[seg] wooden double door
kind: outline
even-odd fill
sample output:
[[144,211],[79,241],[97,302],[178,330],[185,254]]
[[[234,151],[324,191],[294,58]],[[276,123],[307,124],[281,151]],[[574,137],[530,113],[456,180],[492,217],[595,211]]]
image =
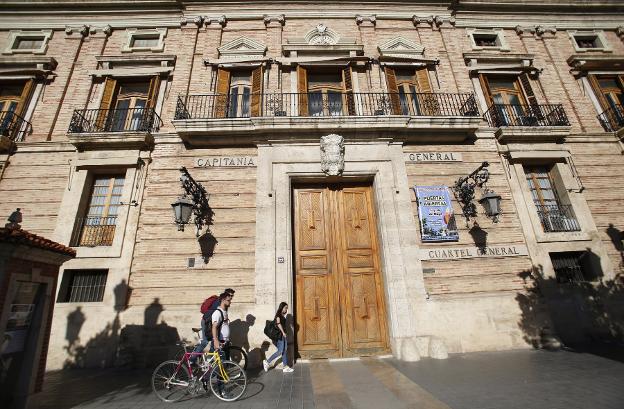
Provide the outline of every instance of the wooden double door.
[[380,354],[388,351],[387,325],[378,250],[377,230],[373,208],[371,187],[366,185],[318,185],[295,187],[294,192],[294,216],[297,346],[299,354],[305,358],[340,357]]

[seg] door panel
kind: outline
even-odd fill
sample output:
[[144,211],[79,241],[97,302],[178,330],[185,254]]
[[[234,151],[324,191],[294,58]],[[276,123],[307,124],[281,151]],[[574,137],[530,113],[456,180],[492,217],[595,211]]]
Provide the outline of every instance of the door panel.
[[297,336],[299,353],[306,357],[348,356],[386,352],[388,347],[385,313],[379,266],[375,222],[372,204],[370,187],[353,187],[327,186],[323,187],[294,189],[295,210],[294,215],[297,300],[296,320],[299,326]]
[[339,206],[338,217],[341,222],[339,230],[342,234],[339,259],[341,266],[339,270],[341,277],[339,281],[341,285],[340,294],[344,294],[344,301],[340,304],[345,307],[342,317],[346,331],[344,339],[345,345],[344,355],[356,355],[367,354],[377,349],[381,350],[387,347],[387,342],[382,290],[381,286],[375,225],[370,191],[368,187],[343,188],[338,201]]
[[321,189],[298,190],[295,195],[295,237],[297,253],[296,260],[297,311],[298,335],[299,350],[310,356],[339,356],[339,352],[341,343],[338,320],[337,301],[335,287],[335,277],[330,274],[332,270],[331,265],[332,261],[330,243],[329,219],[327,215],[328,191]]

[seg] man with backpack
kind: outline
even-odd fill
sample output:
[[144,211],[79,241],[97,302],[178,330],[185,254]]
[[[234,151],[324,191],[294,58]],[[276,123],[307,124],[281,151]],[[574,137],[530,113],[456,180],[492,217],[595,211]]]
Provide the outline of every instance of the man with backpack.
[[[222,299],[229,297],[225,311],[224,318],[227,318],[227,310],[236,291],[230,288],[226,288],[223,293],[219,296],[214,295],[206,299],[201,305],[200,310],[202,312],[201,329],[201,339],[199,344],[194,348],[193,352],[202,352],[213,338],[212,329],[213,316],[222,303]],[[193,356],[190,361],[192,364],[196,362],[198,356]],[[229,319],[228,321],[228,338],[229,336]],[[211,347],[211,351],[213,351],[212,346]]]

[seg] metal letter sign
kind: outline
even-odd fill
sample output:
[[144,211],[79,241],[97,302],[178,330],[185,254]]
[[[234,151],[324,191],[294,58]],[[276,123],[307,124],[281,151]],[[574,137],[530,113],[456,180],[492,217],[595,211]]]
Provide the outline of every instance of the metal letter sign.
[[449,192],[447,186],[414,186],[418,203],[419,216],[421,228],[421,237],[423,242],[452,241],[458,241],[459,237]]

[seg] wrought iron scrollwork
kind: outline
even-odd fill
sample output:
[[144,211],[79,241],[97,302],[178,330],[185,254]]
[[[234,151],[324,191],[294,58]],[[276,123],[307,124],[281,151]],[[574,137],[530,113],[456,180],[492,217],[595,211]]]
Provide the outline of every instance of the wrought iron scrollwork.
[[462,208],[462,212],[468,222],[471,217],[476,217],[477,213],[476,206],[473,202],[475,195],[475,187],[482,187],[489,179],[488,162],[484,161],[480,166],[467,176],[462,177],[458,179],[453,187],[453,191],[455,196]]
[[185,196],[190,198],[193,203],[193,208],[194,222],[196,226],[196,235],[199,237],[201,231],[205,226],[208,233],[209,231],[209,227],[212,223],[213,213],[208,203],[209,195],[201,184],[195,181],[186,168],[184,166],[180,168],[181,175],[180,178],[181,185],[185,192]]

